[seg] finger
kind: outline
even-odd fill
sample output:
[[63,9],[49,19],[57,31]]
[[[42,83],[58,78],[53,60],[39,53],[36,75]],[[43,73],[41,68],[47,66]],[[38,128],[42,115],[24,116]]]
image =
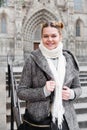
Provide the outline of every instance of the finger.
[[66,90],[69,88],[66,86],[64,86],[63,89]]
[[55,86],[55,82],[54,81],[50,81],[50,84],[51,86]]

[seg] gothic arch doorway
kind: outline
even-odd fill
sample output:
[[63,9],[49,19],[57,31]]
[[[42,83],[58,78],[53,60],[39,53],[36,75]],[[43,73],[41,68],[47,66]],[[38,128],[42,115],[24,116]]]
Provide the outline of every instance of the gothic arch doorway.
[[57,17],[52,13],[45,9],[41,9],[43,10],[40,10],[33,15],[31,17],[26,20],[23,26],[23,40],[24,46],[23,44],[24,47],[23,48],[24,54],[30,53],[30,52],[36,48],[37,48],[37,47],[40,42],[40,38],[41,36],[40,35],[41,25],[43,22],[51,20],[51,21],[54,20],[52,21],[57,20],[59,19],[57,18],[58,16]]

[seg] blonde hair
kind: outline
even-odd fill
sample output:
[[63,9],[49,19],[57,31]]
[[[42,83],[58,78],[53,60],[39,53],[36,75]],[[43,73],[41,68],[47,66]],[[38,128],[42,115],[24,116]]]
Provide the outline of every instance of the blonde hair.
[[52,22],[46,22],[42,24],[41,34],[43,34],[43,29],[47,27],[53,27],[59,30],[58,31],[61,35],[61,32],[64,26],[62,22],[50,21]]

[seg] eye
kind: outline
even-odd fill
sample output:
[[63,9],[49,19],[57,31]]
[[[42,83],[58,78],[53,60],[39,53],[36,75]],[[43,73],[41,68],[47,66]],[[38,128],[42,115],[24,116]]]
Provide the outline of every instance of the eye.
[[48,35],[43,35],[43,38],[48,38]]
[[58,36],[57,35],[53,35],[50,37],[54,38]]

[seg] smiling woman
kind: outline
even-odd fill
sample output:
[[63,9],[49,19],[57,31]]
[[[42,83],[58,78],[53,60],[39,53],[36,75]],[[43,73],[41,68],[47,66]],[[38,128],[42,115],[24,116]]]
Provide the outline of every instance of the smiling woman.
[[62,23],[54,22],[47,22],[49,23],[44,23],[42,26],[42,32],[41,30],[42,34],[42,41],[44,45],[47,49],[51,50],[57,47],[59,42],[60,42],[62,37],[61,33],[62,27],[63,29],[63,24]]
[[73,55],[70,51],[64,50],[63,49],[62,36],[63,23],[59,22],[47,22],[42,25],[41,34],[41,43],[39,44],[39,48],[31,52],[31,53],[25,63],[20,81],[17,92],[20,99],[25,100],[27,105],[26,106],[26,110],[23,119],[23,124],[17,129],[20,130],[79,130],[74,108],[73,105],[74,100],[78,98],[81,94],[81,90],[79,78],[79,68],[77,63]]

